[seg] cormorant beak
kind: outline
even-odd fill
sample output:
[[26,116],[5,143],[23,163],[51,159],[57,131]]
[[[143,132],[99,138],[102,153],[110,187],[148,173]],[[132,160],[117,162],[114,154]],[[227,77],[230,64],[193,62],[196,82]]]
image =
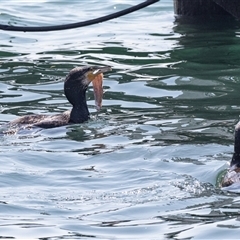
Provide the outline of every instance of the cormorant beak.
[[111,71],[111,67],[107,66],[103,67],[98,67],[94,70],[92,71],[88,74],[88,78],[92,81],[94,92],[95,104],[98,111],[100,110],[102,105],[103,91],[102,83],[103,81],[103,73],[110,71]]

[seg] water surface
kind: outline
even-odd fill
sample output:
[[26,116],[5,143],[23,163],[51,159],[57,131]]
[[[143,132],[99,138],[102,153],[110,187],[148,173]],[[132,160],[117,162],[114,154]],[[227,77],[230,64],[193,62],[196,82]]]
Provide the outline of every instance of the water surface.
[[[240,197],[236,193],[223,192],[216,184],[218,176],[227,166],[233,152],[233,131],[240,112],[239,99],[240,83],[239,56],[239,40],[240,24],[233,19],[192,21],[175,21],[172,0],[163,0],[158,3],[132,14],[93,26],[63,31],[41,33],[1,32],[0,65],[0,122],[2,130],[6,130],[6,123],[20,116],[28,114],[56,114],[71,108],[63,93],[63,81],[66,75],[73,67],[90,64],[111,65],[114,71],[105,74],[103,107],[100,113],[95,110],[92,86],[88,91],[88,104],[92,119],[87,123],[51,129],[22,129],[16,134],[0,135],[0,197],[0,237],[11,239],[186,239],[238,239]],[[29,26],[51,25],[81,21],[111,13],[135,5],[136,1],[77,1],[17,1],[9,0],[2,6],[0,15],[1,23]]]

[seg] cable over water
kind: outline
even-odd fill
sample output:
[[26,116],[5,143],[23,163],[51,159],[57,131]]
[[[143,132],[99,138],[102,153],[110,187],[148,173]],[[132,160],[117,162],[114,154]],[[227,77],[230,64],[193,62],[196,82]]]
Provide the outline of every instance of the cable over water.
[[148,0],[146,1],[141,3],[137,5],[135,5],[131,7],[117,12],[112,14],[106,15],[105,16],[89,20],[75,23],[59,25],[51,26],[35,26],[31,27],[17,26],[12,26],[8,25],[0,24],[0,28],[1,30],[10,31],[14,31],[33,32],[37,32],[54,31],[70,29],[83,27],[103,22],[116,18],[126,15],[139,10],[146,7],[159,1],[160,0]]

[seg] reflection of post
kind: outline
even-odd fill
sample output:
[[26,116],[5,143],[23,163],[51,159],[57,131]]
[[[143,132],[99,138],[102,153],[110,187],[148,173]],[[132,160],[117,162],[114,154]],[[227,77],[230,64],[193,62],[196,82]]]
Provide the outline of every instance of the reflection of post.
[[[179,35],[174,51],[171,51],[171,59],[177,63],[172,69],[177,69],[177,74],[185,76],[187,71],[188,76],[194,76],[201,79],[205,78],[209,80],[209,76],[218,78],[221,74],[225,77],[224,75],[229,68],[234,68],[238,69],[240,50],[237,46],[238,46],[239,39],[236,32],[240,25],[240,21],[238,21],[232,17],[225,17],[219,16],[213,17],[200,16],[196,17],[183,17],[175,20],[175,24],[173,29],[175,33]],[[202,68],[202,72],[198,70]]]
[[[175,14],[182,16],[196,16],[201,15],[205,16],[205,15],[209,16],[216,15],[229,15],[224,9],[217,4],[215,2],[219,1],[217,0],[214,2],[212,1],[214,0],[174,0],[174,6]],[[226,1],[224,0],[219,0],[222,1]],[[229,3],[229,0],[225,0],[228,1]],[[240,4],[238,4],[239,5],[240,7]],[[240,0],[236,0],[238,1]]]

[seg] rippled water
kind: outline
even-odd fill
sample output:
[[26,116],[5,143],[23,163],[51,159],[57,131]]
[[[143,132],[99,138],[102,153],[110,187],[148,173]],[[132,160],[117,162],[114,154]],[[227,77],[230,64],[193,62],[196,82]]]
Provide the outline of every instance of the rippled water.
[[[14,134],[0,136],[0,210],[0,238],[31,239],[212,239],[238,239],[240,197],[235,193],[223,192],[217,185],[218,177],[230,161],[233,149],[233,129],[240,113],[239,96],[240,87],[239,48],[240,23],[234,20],[206,19],[199,21],[175,21],[172,0],[163,0],[156,4],[130,15],[89,27],[63,31],[40,33],[0,32],[0,122],[2,130],[6,130],[5,123],[25,114],[54,114],[62,112],[71,107],[63,93],[63,79],[72,68],[79,65],[94,64],[111,65],[114,71],[105,74],[103,108],[98,115],[95,109],[92,88],[88,90],[88,104],[93,119],[87,123],[51,129],[26,129]],[[8,0],[1,6],[0,23],[32,26],[37,25],[51,25],[81,21],[111,13],[136,4],[136,1],[73,1],[18,1]]]

